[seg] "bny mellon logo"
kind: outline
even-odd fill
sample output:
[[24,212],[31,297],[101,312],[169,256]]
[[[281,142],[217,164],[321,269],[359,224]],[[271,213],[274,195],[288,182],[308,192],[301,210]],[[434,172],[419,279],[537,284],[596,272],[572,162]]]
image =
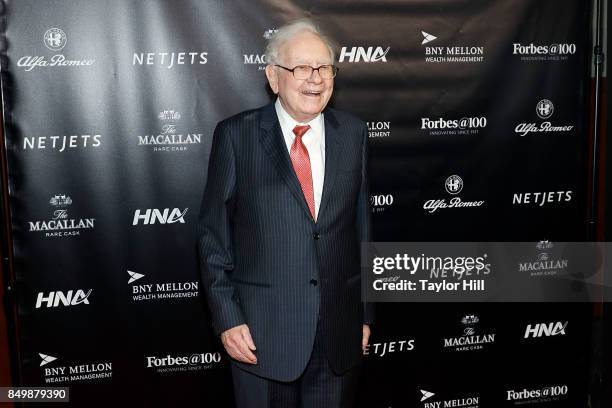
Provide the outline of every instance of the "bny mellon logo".
[[422,395],[420,402],[422,402],[430,398],[436,394],[425,390],[421,390],[419,391],[423,394]]
[[142,274],[128,270],[127,272],[130,276],[130,280],[129,278],[128,284],[132,283],[146,275]]
[[47,364],[56,360],[57,358],[52,356],[39,353],[39,355],[41,359],[40,365],[41,367]]
[[421,31],[423,38],[422,45],[426,44],[435,40],[437,37],[433,35],[423,31]]

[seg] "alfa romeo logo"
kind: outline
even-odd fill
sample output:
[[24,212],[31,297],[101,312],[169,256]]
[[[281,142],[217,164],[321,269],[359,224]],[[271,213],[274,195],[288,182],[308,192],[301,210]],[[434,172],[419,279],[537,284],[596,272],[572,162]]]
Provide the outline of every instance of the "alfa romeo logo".
[[456,175],[451,175],[446,179],[445,183],[445,187],[446,191],[450,194],[456,195],[457,194],[462,191],[463,186],[463,182],[460,176]]
[[43,41],[45,45],[49,50],[54,51],[60,51],[66,45],[67,39],[66,35],[64,31],[58,28],[49,28],[45,33],[43,37]]
[[539,101],[536,107],[536,112],[539,118],[543,119],[547,119],[551,117],[554,111],[554,106],[553,104],[550,100],[544,99],[540,101]]

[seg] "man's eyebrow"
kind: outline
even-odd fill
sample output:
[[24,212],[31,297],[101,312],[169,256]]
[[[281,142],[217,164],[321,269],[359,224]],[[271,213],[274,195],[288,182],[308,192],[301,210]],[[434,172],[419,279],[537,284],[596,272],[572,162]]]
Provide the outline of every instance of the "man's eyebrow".
[[[328,60],[323,61],[319,60],[320,61],[316,61],[316,63],[318,66],[323,65],[330,65],[334,64]],[[305,60],[301,59],[297,59],[295,63],[297,65],[310,65],[308,64],[310,63]]]

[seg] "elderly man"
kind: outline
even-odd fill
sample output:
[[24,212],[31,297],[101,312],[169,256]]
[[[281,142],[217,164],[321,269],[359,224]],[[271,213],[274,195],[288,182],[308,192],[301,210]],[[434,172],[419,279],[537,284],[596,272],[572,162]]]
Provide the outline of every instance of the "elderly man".
[[266,75],[272,91],[278,96],[275,102],[261,108],[244,112],[220,122],[214,133],[207,181],[199,222],[199,243],[203,283],[214,327],[231,359],[236,402],[239,407],[348,407],[353,405],[363,348],[368,342],[373,313],[369,304],[365,308],[360,295],[360,243],[368,240],[370,215],[367,185],[367,128],[364,122],[348,114],[326,107],[333,91],[334,78],[337,73],[332,45],[311,22],[302,20],[280,28],[268,44]]

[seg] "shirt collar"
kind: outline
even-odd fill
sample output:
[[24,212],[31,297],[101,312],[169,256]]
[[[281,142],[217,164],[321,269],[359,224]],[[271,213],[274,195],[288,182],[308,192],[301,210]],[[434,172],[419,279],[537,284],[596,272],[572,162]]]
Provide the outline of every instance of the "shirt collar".
[[320,113],[314,118],[308,122],[304,123],[298,122],[289,115],[284,108],[281,103],[279,98],[277,98],[275,104],[275,108],[283,133],[287,133],[294,138],[293,129],[296,125],[310,125],[311,129],[315,135],[321,135],[323,130],[323,115],[324,114]]

